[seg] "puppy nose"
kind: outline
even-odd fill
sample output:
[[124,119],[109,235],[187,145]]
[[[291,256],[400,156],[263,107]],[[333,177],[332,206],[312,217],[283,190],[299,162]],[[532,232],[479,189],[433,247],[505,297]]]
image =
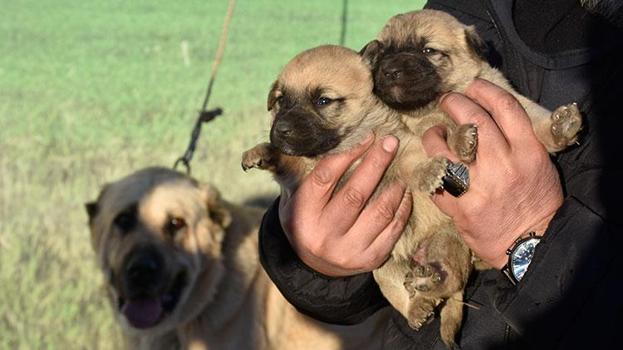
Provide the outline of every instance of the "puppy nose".
[[288,123],[277,121],[274,126],[275,130],[280,136],[287,137],[291,135],[293,131],[291,125]]
[[402,74],[402,72],[400,68],[394,67],[383,67],[383,74],[387,79],[396,80],[400,78]]

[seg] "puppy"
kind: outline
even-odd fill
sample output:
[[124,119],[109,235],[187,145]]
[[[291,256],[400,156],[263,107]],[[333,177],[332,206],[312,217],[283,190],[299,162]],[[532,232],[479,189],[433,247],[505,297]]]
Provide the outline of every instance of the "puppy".
[[384,315],[358,326],[335,326],[323,324],[299,314],[282,296],[260,266],[257,249],[257,233],[262,215],[261,210],[231,204],[222,199],[216,190],[175,171],[164,168],[146,168],[105,186],[96,201],[87,205],[92,244],[107,281],[107,293],[128,341],[128,349],[352,349],[379,349],[381,337],[377,334]]
[[442,94],[451,91],[463,92],[468,85],[476,78],[488,80],[510,92],[521,104],[530,116],[535,134],[550,153],[559,151],[576,142],[582,123],[581,115],[575,103],[559,107],[553,113],[514,91],[509,83],[499,71],[489,65],[483,58],[486,46],[473,27],[464,25],[452,16],[444,12],[433,10],[421,10],[398,15],[391,18],[378,35],[378,39],[369,43],[361,52],[372,67],[375,85],[374,92],[385,103],[407,115],[405,121],[416,134],[421,134],[429,128],[432,120],[436,123],[446,125],[448,130],[448,145],[461,160],[468,163],[474,159],[477,142],[477,133],[474,125],[457,126],[438,109],[437,100]]
[[[350,149],[360,142],[371,132],[380,137],[391,134],[400,138],[400,145],[394,161],[387,170],[376,193],[397,179],[407,184],[413,197],[413,211],[406,229],[394,248],[389,259],[373,273],[385,297],[409,322],[412,327],[419,328],[440,306],[441,332],[444,341],[451,346],[462,319],[462,300],[463,290],[471,269],[471,254],[457,233],[451,220],[436,207],[430,198],[430,193],[440,187],[448,162],[442,157],[429,158],[423,150],[419,135],[414,134],[403,121],[405,116],[383,103],[373,92],[374,84],[370,67],[360,55],[352,50],[336,46],[321,46],[301,53],[290,61],[279,75],[268,96],[268,108],[273,116],[269,143],[258,145],[243,154],[242,165],[245,170],[255,167],[272,171],[283,192],[290,193],[295,191],[301,179],[311,171],[319,159],[326,155]],[[342,178],[347,179],[352,169]]]

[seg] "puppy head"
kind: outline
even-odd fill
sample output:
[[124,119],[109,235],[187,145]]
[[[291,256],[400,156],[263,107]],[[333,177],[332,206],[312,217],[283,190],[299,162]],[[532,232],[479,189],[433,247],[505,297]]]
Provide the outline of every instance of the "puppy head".
[[441,94],[465,85],[477,75],[481,67],[484,44],[472,27],[465,26],[453,17],[443,12],[431,10],[421,10],[395,16],[390,19],[375,40],[365,46],[360,52],[374,73],[374,93],[388,105],[394,109],[410,111],[421,108],[436,100]]
[[373,84],[370,70],[357,53],[344,47],[326,45],[307,50],[298,55],[287,64],[276,80],[268,96],[268,108],[274,117],[269,137],[272,144],[287,155],[312,157],[329,152],[334,152],[350,147],[364,137],[362,128],[358,128],[377,100],[372,93]]
[[217,193],[211,187],[201,187],[193,180],[175,171],[164,168],[147,168],[105,186],[96,201],[86,205],[91,233],[91,239],[101,267],[107,278],[107,292],[125,330],[136,333],[147,332],[151,334],[165,332],[194,317],[212,298],[223,275],[223,267],[221,261],[221,243],[230,220],[228,212],[221,203]]

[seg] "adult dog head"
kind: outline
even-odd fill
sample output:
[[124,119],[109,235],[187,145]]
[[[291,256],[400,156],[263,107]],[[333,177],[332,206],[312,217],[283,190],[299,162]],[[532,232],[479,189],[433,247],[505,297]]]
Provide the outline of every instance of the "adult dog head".
[[213,297],[223,276],[224,269],[221,259],[221,243],[230,219],[229,212],[222,206],[218,193],[212,188],[203,186],[186,176],[172,170],[163,168],[147,168],[105,186],[96,202],[86,204],[93,247],[107,279],[108,294],[124,328],[133,334],[159,334],[195,317]]
[[482,65],[485,46],[473,28],[462,24],[452,16],[440,11],[430,10],[421,10],[398,15],[391,18],[379,34],[378,39],[367,44],[361,52],[373,71],[375,88],[374,92],[389,106],[398,110],[415,110],[426,106],[437,99],[441,94],[465,85],[478,75]]
[[288,63],[278,77],[269,93],[267,106],[274,118],[270,133],[271,143],[286,155],[312,157],[329,152],[336,152],[350,148],[362,139],[371,130],[363,124],[377,122],[371,112],[378,108],[379,102],[372,92],[373,84],[370,69],[356,52],[340,46],[325,45],[308,50],[298,55]]

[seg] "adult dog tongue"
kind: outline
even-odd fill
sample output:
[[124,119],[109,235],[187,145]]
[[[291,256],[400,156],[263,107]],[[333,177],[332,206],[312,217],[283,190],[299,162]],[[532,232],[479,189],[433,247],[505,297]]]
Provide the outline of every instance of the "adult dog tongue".
[[127,301],[123,306],[121,311],[124,314],[128,321],[133,327],[141,329],[152,327],[157,324],[161,317],[163,310],[159,298],[146,298],[137,300]]

